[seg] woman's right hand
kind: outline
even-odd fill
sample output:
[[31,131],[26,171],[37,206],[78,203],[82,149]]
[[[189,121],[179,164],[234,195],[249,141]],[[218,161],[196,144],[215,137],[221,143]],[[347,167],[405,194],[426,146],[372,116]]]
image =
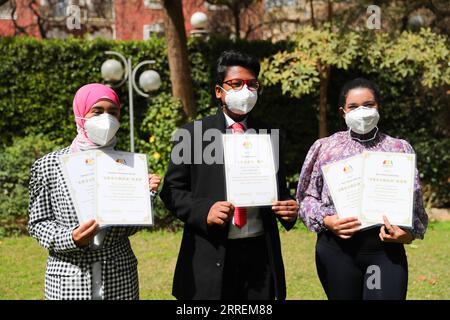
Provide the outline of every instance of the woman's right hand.
[[354,233],[358,231],[361,224],[357,217],[338,218],[338,215],[332,215],[330,216],[326,216],[323,221],[327,229],[331,231],[338,236],[343,239],[348,239],[352,237]]
[[78,247],[82,247],[87,246],[93,237],[94,237],[98,230],[98,225],[94,219],[92,219],[88,221],[80,225],[80,226],[73,230],[72,235],[72,237],[75,243]]

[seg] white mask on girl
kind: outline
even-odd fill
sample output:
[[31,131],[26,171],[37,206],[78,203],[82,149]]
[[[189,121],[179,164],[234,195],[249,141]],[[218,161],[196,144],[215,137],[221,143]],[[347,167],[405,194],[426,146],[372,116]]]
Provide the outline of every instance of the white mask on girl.
[[345,113],[344,118],[345,116],[345,121],[348,127],[354,132],[360,134],[365,134],[371,132],[377,125],[380,117],[377,108],[361,106],[350,111]]
[[89,118],[76,117],[85,120],[85,128],[88,139],[99,146],[104,146],[108,144],[114,137],[120,126],[120,124],[116,117],[110,114],[105,112],[103,114]]

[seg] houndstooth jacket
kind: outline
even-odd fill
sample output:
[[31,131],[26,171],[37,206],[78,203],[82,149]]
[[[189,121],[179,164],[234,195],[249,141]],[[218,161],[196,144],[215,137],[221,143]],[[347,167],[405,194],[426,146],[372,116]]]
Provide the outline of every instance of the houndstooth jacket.
[[28,230],[31,236],[38,240],[41,245],[49,251],[45,279],[45,299],[92,299],[92,263],[101,261],[102,287],[102,299],[139,299],[137,260],[132,250],[128,237],[138,231],[141,227],[111,227],[107,229],[101,248],[96,250],[88,248],[80,248],[75,245],[72,236],[72,231],[77,227],[79,223],[59,161],[59,156],[70,152],[69,147],[46,155],[35,162],[31,168],[31,173],[29,189],[30,195]]

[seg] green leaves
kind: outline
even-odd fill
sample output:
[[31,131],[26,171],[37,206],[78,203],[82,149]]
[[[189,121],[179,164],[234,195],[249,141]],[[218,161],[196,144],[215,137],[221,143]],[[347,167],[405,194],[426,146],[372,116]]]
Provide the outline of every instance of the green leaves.
[[149,107],[140,129],[141,135],[138,144],[138,149],[148,155],[149,161],[149,168],[151,172],[156,173],[163,176],[168,165],[170,158],[171,144],[170,142],[172,135],[183,120],[182,114],[182,107],[181,102],[177,100],[167,93],[163,93],[151,99]]
[[308,26],[300,29],[292,39],[294,45],[292,50],[280,51],[273,56],[262,61],[262,70],[263,82],[267,85],[281,84],[283,94],[298,98],[306,94],[310,94],[318,89],[319,77],[319,73],[317,69],[319,63],[336,67],[345,70],[349,68],[358,54],[358,48],[360,37],[356,32],[348,32],[343,36],[339,36],[335,33],[331,32],[329,28],[317,29]]
[[423,29],[418,33],[406,31],[394,36],[384,33],[358,33],[349,31],[340,36],[328,28],[316,29],[307,26],[300,29],[297,34],[292,37],[293,49],[281,51],[263,61],[262,75],[264,83],[268,85],[281,84],[283,92],[295,98],[318,90],[317,84],[319,80],[318,73],[315,69],[319,63],[340,69],[359,68],[366,73],[389,73],[393,80],[400,81],[408,77],[418,77],[421,81],[422,85],[429,88],[450,84],[450,66],[448,58],[450,54],[448,42],[444,36],[436,34],[427,29]]
[[411,77],[418,77],[424,87],[431,88],[450,84],[450,66],[449,61],[450,51],[448,41],[444,36],[434,33],[429,29],[421,29],[420,33],[414,33],[409,31],[405,31],[393,38],[385,33],[378,33],[374,36],[367,39],[368,45],[364,47],[365,54],[362,58],[363,62],[364,71],[387,72],[397,81],[401,81],[406,78]]

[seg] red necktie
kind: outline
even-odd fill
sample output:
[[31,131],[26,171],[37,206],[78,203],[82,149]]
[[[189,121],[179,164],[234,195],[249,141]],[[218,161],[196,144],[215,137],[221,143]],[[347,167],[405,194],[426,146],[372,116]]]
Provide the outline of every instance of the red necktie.
[[[236,207],[234,213],[234,225],[239,228],[242,228],[247,222],[247,211],[245,207]],[[234,134],[242,134],[246,131],[244,125],[238,122],[236,122],[229,127],[231,127]]]
[[233,123],[230,127],[231,128],[233,133],[243,134],[245,131],[245,127],[242,123],[238,122]]

